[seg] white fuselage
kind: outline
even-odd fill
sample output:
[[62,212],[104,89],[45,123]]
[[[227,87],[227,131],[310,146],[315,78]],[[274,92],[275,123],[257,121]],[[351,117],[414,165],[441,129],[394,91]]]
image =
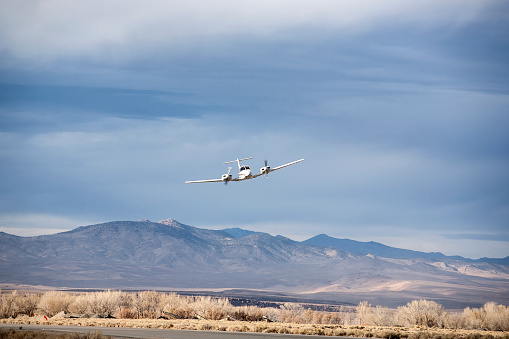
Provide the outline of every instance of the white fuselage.
[[249,166],[240,166],[239,169],[238,174],[238,178],[241,180],[249,179],[252,178],[252,172]]

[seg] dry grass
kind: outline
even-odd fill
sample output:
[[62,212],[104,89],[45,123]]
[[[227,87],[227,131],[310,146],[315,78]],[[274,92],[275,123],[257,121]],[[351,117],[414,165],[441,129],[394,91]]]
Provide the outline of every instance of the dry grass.
[[18,331],[13,329],[7,330],[0,329],[0,339],[103,339],[111,337],[106,337],[101,334],[99,330],[94,333],[57,333],[46,331]]
[[509,339],[509,332],[500,331],[466,330],[413,327],[396,327],[380,326],[338,325],[283,323],[249,322],[239,321],[186,319],[178,320],[148,319],[86,319],[50,318],[46,321],[43,316],[30,317],[26,316],[21,316],[15,319],[1,319],[0,323],[19,324],[41,324],[75,326],[127,327],[136,328],[146,328],[169,329],[248,332],[297,334],[335,336],[349,336],[373,338],[403,338],[416,339],[420,338],[431,339],[450,339],[454,338],[477,339]]
[[[147,327],[221,331],[308,334],[335,336],[352,336],[386,338],[509,338],[509,308],[505,306],[489,303],[478,309],[467,308],[461,313],[449,313],[440,304],[426,300],[415,300],[395,310],[362,302],[357,307],[355,312],[320,312],[305,308],[299,303],[286,303],[277,308],[263,308],[252,306],[234,307],[228,299],[199,296],[182,296],[172,293],[160,293],[152,291],[129,293],[118,291],[111,291],[80,293],[71,293],[52,291],[41,294],[19,294],[15,292],[0,294],[0,317],[4,323],[94,326]],[[69,313],[75,313],[78,319],[69,319]],[[115,317],[119,319],[97,319],[97,317]],[[268,319],[276,322],[263,322]]]

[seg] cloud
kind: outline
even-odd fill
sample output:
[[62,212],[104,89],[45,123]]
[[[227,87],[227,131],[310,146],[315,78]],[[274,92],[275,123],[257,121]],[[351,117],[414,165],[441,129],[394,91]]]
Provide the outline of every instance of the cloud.
[[32,236],[50,234],[67,231],[77,227],[97,223],[91,220],[64,217],[60,215],[38,214],[26,214],[0,213],[0,230],[7,233],[22,236]]
[[244,1],[240,3],[228,1],[216,1],[212,3],[201,1],[184,2],[176,1],[154,1],[148,4],[132,1],[89,1],[85,3],[71,3],[64,1],[55,0],[37,2],[11,1],[3,2],[0,10],[2,17],[0,28],[2,33],[1,48],[9,53],[23,58],[58,59],[73,56],[88,57],[92,61],[99,56],[113,62],[124,62],[136,55],[144,55],[149,50],[167,49],[173,46],[185,50],[188,46],[241,36],[271,38],[277,39],[294,29],[338,31],[342,34],[373,29],[375,27],[401,22],[424,26],[454,27],[477,20],[484,10],[498,4],[498,2],[458,1],[418,1],[411,4],[400,0],[393,0],[382,3],[375,1],[340,2],[334,1],[316,1],[312,3],[305,1]]
[[154,119],[168,117],[193,118],[199,115],[199,103],[193,103],[191,99],[180,94],[163,91],[145,90],[136,90],[117,88],[62,86],[0,84],[0,99],[2,112],[0,118],[3,122],[1,129],[11,131],[25,129],[30,122],[35,125],[36,123],[40,130],[58,130],[73,125],[90,123],[105,116],[138,119]]
[[473,240],[492,241],[501,242],[509,242],[509,233],[461,233],[457,234],[448,234],[443,236],[450,239],[455,239],[460,240],[464,239]]
[[[360,109],[356,114],[338,114],[323,120],[321,116],[307,115],[285,119],[284,115],[274,119],[257,115],[206,114],[198,119],[156,118],[145,119],[90,116],[87,123],[64,124],[65,129],[54,131],[43,130],[33,134],[13,133],[4,134],[3,177],[12,178],[4,186],[4,211],[26,212],[25,207],[41,212],[58,206],[59,210],[81,214],[85,207],[97,219],[163,219],[169,217],[197,226],[209,223],[241,223],[248,218],[252,222],[269,223],[282,218],[289,222],[368,226],[372,224],[391,224],[395,227],[425,227],[436,230],[446,227],[475,229],[481,222],[492,230],[503,228],[508,214],[501,210],[495,213],[506,201],[503,190],[497,189],[506,173],[507,161],[499,154],[487,155],[492,146],[491,141],[484,145],[483,135],[497,135],[497,114],[489,124],[474,114],[450,115],[439,113],[420,116],[387,111],[382,114]],[[183,185],[184,180],[210,179],[218,177],[228,169],[221,162],[248,156],[256,157],[248,163],[256,170],[268,159],[272,167],[304,157],[305,162],[252,183],[233,183],[226,188],[215,186]],[[243,205],[234,207],[234,198],[243,194]],[[196,215],[195,207],[202,212]]]

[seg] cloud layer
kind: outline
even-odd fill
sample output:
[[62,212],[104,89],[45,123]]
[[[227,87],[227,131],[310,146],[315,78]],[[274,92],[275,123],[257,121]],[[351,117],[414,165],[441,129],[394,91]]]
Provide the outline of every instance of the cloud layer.
[[[2,2],[2,46],[14,55],[26,57],[46,57],[50,58],[96,56],[103,58],[116,49],[120,51],[138,47],[138,53],[143,54],[145,48],[157,48],[162,45],[194,46],[213,40],[243,38],[276,39],[281,38],[286,39],[290,30],[297,30],[329,32],[343,36],[377,29],[381,26],[410,23],[420,28],[437,27],[450,30],[480,20],[479,14],[496,15],[501,3],[496,1],[479,2],[475,1],[419,1],[411,3],[399,0],[393,0],[382,3],[375,1],[342,2],[332,1],[318,1],[311,3],[304,1],[216,1],[212,3],[205,1],[156,1],[147,4],[136,1],[89,1],[85,3],[74,3],[59,0],[34,2],[16,1]],[[130,53],[127,58],[137,54]]]

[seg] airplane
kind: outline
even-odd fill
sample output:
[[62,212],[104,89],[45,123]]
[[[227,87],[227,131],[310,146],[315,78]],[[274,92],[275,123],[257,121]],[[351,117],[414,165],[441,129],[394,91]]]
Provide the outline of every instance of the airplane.
[[250,157],[249,158],[239,159],[237,158],[236,160],[224,162],[223,164],[227,164],[237,162],[239,168],[238,173],[238,178],[233,178],[230,172],[233,167],[228,167],[228,173],[222,175],[220,179],[201,180],[189,181],[184,182],[187,183],[198,183],[219,182],[223,182],[226,184],[230,181],[240,181],[257,178],[262,175],[268,176],[269,173],[280,169],[300,162],[305,159],[302,159],[295,161],[273,168],[269,167],[266,159],[265,162],[265,166],[260,169],[260,173],[256,174],[253,174],[250,167],[246,165],[241,166],[240,162],[254,158]]

